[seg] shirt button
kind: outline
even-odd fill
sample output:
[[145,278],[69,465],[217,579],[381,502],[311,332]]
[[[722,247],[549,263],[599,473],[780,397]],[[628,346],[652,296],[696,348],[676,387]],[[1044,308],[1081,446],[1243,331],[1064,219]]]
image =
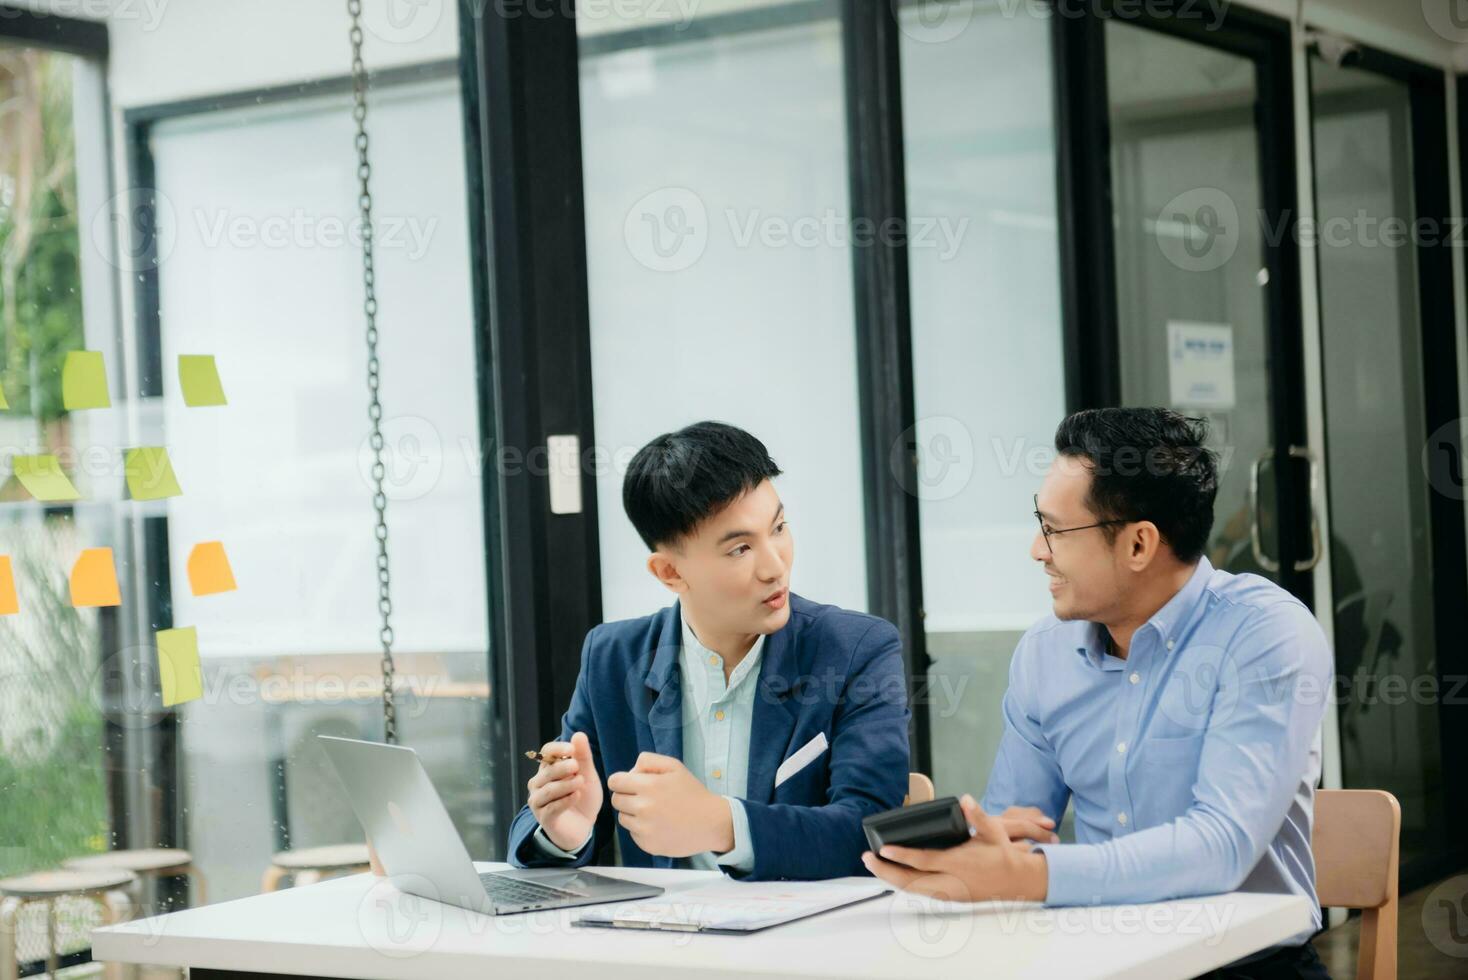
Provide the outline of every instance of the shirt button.
[[718,779],[722,778],[722,771],[719,769],[715,769],[712,773],[713,779]]
[[1128,820],[1126,812],[1122,812],[1117,815],[1118,823],[1124,826],[1127,824]]
[[715,714],[715,719],[719,721],[724,720],[725,715],[723,711],[717,711]]
[[709,663],[712,665],[718,665],[720,659],[715,655],[709,657]]
[[1138,672],[1133,672],[1129,678],[1131,684],[1137,684],[1140,680],[1140,676]]
[[1170,651],[1174,649],[1175,645],[1175,640],[1169,639],[1166,644],[1167,649]]
[[1125,753],[1127,747],[1125,741],[1118,743],[1117,748],[1117,753]]

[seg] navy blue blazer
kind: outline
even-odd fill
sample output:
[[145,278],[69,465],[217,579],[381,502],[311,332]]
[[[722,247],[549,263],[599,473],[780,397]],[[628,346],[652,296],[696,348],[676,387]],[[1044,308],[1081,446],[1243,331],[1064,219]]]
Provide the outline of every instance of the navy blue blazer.
[[[901,805],[907,789],[909,762],[909,713],[900,637],[894,626],[879,618],[805,600],[791,592],[791,615],[785,627],[766,638],[753,709],[748,784],[744,799],[755,864],[748,879],[812,879],[867,874],[859,857],[866,848],[862,817]],[[586,732],[605,796],[591,842],[574,864],[587,865],[615,831],[624,866],[673,868],[677,859],[646,854],[617,822],[606,782],[612,772],[633,770],[639,754],[648,751],[682,759],[682,713],[679,656],[682,640],[678,603],[648,617],[599,625],[590,631],[583,646],[580,674],[559,737],[568,741],[574,731]],[[547,857],[532,838],[539,825],[527,805],[514,819],[509,833],[509,860],[517,867],[563,866],[568,862]],[[830,749],[777,787],[773,784],[780,763],[823,732]]]

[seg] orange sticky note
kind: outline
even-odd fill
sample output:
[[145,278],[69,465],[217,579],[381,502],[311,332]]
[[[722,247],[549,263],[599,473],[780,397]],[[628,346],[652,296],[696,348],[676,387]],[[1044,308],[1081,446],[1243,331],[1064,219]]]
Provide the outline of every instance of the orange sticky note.
[[18,614],[19,606],[10,558],[6,556],[0,556],[0,615],[9,615]]
[[196,597],[236,590],[236,583],[223,544],[219,540],[196,544],[189,555],[187,569],[191,590]]
[[104,547],[83,550],[72,571],[70,579],[71,602],[74,608],[116,606],[122,604],[112,549]]

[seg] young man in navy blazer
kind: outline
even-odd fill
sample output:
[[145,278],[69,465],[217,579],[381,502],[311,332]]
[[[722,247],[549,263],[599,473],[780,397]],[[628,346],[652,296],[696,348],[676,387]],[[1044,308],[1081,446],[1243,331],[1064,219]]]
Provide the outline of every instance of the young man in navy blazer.
[[509,830],[510,861],[518,867],[583,866],[616,834],[623,865],[719,869],[737,878],[812,879],[864,874],[862,817],[901,805],[907,788],[909,711],[899,633],[885,620],[802,599],[788,590],[795,549],[790,525],[772,481],[781,472],[756,437],[728,425],[706,421],[654,439],[634,457],[623,482],[623,507],[651,552],[645,567],[677,600],[651,616],[596,626],[585,639],[580,672],[559,740],[545,744],[539,771],[528,781],[529,799]]

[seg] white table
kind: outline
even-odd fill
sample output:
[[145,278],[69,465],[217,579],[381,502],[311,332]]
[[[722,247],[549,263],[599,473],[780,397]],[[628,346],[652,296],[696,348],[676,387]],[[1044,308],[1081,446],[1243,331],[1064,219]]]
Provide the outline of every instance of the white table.
[[[259,973],[368,980],[534,977],[538,980],[601,978],[816,976],[850,978],[1136,977],[1189,978],[1275,944],[1310,927],[1309,903],[1297,896],[1240,893],[1140,906],[1052,909],[1031,905],[934,906],[900,893],[747,936],[627,932],[572,926],[584,908],[490,917],[406,895],[383,879],[364,874],[93,930],[93,956],[97,961],[191,967],[194,980],[250,976]],[[675,889],[720,877],[718,873],[614,868],[602,872]],[[505,866],[480,864],[481,871]]]

